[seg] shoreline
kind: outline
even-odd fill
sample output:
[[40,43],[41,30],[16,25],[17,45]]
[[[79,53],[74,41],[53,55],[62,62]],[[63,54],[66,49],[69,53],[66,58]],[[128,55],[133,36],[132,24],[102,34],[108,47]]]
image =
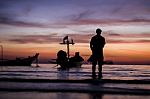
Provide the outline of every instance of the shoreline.
[[91,84],[94,83],[99,84],[108,83],[123,84],[121,83],[126,84],[150,84],[150,80],[124,80],[110,79],[80,79],[82,80],[78,79],[28,79],[14,78],[0,78],[1,83],[2,81],[13,82],[30,82],[35,83],[33,82],[38,83],[87,83]]

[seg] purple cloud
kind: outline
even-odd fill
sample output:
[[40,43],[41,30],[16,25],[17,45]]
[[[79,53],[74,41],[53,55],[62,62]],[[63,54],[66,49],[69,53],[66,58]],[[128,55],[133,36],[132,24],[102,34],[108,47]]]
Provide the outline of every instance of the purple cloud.
[[[51,22],[55,25],[61,25],[59,24],[66,25],[78,25],[99,24],[127,24],[134,23],[134,24],[138,23],[142,23],[149,24],[150,20],[149,18],[150,6],[149,8],[150,1],[142,0],[137,0],[133,1],[129,0],[118,0],[120,1],[112,0],[108,1],[98,0],[86,0],[86,4],[85,1],[73,0],[65,1],[67,0],[58,1],[60,0],[50,0],[52,1],[47,0],[41,1],[39,0],[36,2],[33,0],[22,1],[18,0],[2,0],[0,3],[0,9],[1,7],[0,14],[0,23],[3,24],[19,26],[26,27],[48,27],[47,25]],[[7,13],[12,14],[16,14],[17,17],[6,15],[7,16],[2,16],[4,12]],[[41,24],[43,19],[45,21],[50,20],[45,24]],[[34,19],[35,17],[37,22],[32,22],[33,17]],[[60,13],[55,13],[55,11],[60,11]],[[24,16],[25,20],[20,20]],[[73,6],[73,10],[69,10],[67,9],[72,9]],[[29,20],[27,21],[29,22],[25,21],[26,20]],[[62,21],[57,21],[60,20]]]
[[150,19],[136,19],[138,18],[134,19],[90,19],[82,18],[84,19],[73,20],[75,19],[71,20],[69,21],[71,22],[65,22],[67,23],[64,22],[59,24],[70,25],[93,25],[100,24],[103,25],[101,24],[106,25],[110,25],[117,24],[115,25],[119,24],[117,25],[122,24],[150,24]]
[[123,40],[111,39],[107,39],[107,43],[119,44],[120,43],[150,43],[150,40]]
[[[6,42],[13,43],[25,44],[30,43],[35,43],[39,44],[44,43],[50,43],[48,44],[53,43],[58,43],[62,42],[63,36],[58,36],[58,34],[49,34],[47,35],[27,35],[23,36],[21,35],[17,36],[13,36],[9,39],[5,40]],[[75,42],[76,43],[88,43],[91,36],[91,34],[86,35],[78,34],[67,34],[68,36],[72,38]]]
[[150,33],[141,33],[137,34],[133,33],[132,34],[126,33],[122,34],[116,33],[111,33],[111,30],[110,33],[108,32],[109,33],[104,35],[107,36],[109,39],[109,37],[112,38],[110,37],[121,38],[150,38]]
[[28,43],[35,43],[39,44],[44,43],[55,43],[61,41],[61,37],[57,36],[57,34],[50,34],[48,35],[28,35],[22,36],[22,35],[11,37],[12,38],[5,40],[10,43],[12,42],[13,43],[25,44]]
[[45,27],[45,25],[38,23],[28,22],[20,21],[15,18],[16,17],[12,15],[8,16],[10,15],[4,15],[0,14],[0,24],[3,24],[16,26],[29,27]]
[[[6,40],[7,42],[12,43],[12,42],[22,44],[31,43],[35,43],[39,44],[44,43],[60,43],[65,35],[63,36],[58,36],[58,34],[53,33],[55,34],[41,35],[32,35],[20,36],[22,35],[18,36],[13,36],[9,39]],[[135,37],[132,35],[137,35],[135,34],[122,35],[120,34],[110,34],[104,37],[106,37],[106,42],[109,43],[117,44],[120,43],[150,43],[150,40],[149,39],[145,39],[141,37],[149,36],[150,36],[150,35],[145,33],[146,34],[140,34]],[[75,43],[89,43],[91,38],[94,35],[92,34],[65,34],[67,35],[74,40]],[[125,39],[127,38],[131,38],[132,37],[134,38],[130,40],[129,39]],[[122,37],[126,37],[123,39],[120,37]],[[136,39],[136,38],[140,38],[141,39]],[[111,37],[109,36],[113,36],[113,38]]]

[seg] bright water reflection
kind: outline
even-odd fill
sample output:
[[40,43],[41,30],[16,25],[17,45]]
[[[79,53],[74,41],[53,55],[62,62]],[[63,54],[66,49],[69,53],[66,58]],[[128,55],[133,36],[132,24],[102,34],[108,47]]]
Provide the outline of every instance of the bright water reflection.
[[[83,67],[81,68],[73,68],[68,71],[58,71],[56,65],[54,64],[40,64],[40,67],[36,67],[33,65],[32,67],[24,66],[5,66],[7,67],[1,66],[0,69],[0,78],[24,78],[45,79],[91,79],[91,65],[83,65]],[[113,79],[130,80],[150,80],[150,65],[104,65],[103,68],[103,78],[106,79]]]

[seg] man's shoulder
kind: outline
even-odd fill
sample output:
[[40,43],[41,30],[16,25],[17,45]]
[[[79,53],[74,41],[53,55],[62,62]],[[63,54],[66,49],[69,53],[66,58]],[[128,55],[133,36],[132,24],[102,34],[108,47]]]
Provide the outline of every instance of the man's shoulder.
[[102,35],[101,37],[104,39],[105,39]]
[[91,41],[96,41],[94,40],[98,41],[97,40],[105,41],[105,38],[104,37],[100,35],[100,36],[95,35],[95,37],[94,35],[91,39]]
[[101,36],[99,36],[96,35],[91,38],[101,38],[106,39],[104,37],[100,35]]
[[91,38],[93,39],[97,38],[97,35],[95,35]]

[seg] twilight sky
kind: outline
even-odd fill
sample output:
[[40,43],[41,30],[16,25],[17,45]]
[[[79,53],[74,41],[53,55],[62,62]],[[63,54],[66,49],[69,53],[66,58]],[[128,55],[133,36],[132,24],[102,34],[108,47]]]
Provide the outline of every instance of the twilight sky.
[[104,31],[102,35],[106,38],[107,43],[104,49],[105,60],[112,60],[116,63],[127,64],[150,64],[150,4],[150,0],[0,0],[0,45],[3,45],[4,49],[4,54],[5,58],[25,57],[29,55],[32,55],[39,51],[40,55],[40,60],[43,62],[56,57],[56,53],[61,49],[66,50],[66,46],[58,44],[63,41],[62,40],[64,36],[69,35],[69,37],[73,38],[76,44],[70,46],[71,56],[77,51],[87,60],[91,53],[89,46],[90,39],[95,33],[96,28],[100,28]]

